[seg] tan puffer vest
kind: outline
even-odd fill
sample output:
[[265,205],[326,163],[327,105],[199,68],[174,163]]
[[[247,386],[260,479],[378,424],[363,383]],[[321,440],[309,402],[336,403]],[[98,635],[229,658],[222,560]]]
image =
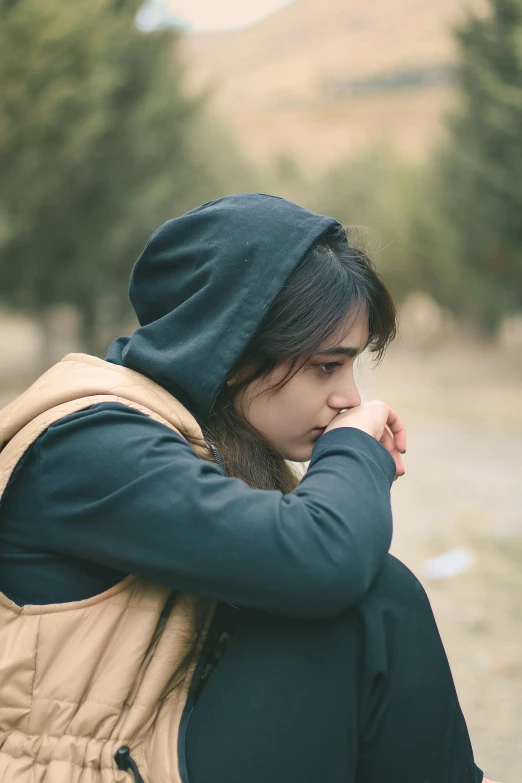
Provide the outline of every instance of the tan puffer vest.
[[[0,592],[0,782],[5,783],[133,783],[132,773],[117,769],[113,756],[120,747],[128,745],[145,783],[181,783],[177,749],[180,721],[199,650],[211,619],[213,608],[191,596],[180,595],[172,601],[170,589],[130,576],[101,595],[75,603],[18,606]],[[100,402],[115,401],[136,409],[176,431],[181,430],[201,440],[201,448],[193,447],[201,458],[212,459],[196,420],[179,402],[158,385],[138,373],[86,355],[69,354],[0,413],[0,495],[0,499],[14,467],[31,443],[52,423],[69,414]],[[197,609],[207,613],[202,632],[195,651]]]

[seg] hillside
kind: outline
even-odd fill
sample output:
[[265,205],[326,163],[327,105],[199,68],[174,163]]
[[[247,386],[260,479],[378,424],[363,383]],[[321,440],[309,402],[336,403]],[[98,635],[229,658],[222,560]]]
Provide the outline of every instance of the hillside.
[[[334,162],[338,156],[348,154],[374,140],[384,138],[411,155],[422,155],[439,131],[442,111],[451,103],[456,57],[450,26],[464,16],[463,0],[374,0],[364,5],[353,0],[298,0],[292,5],[247,29],[225,33],[188,35],[185,44],[191,85],[195,90],[207,85],[213,89],[215,112],[228,118],[246,152],[257,160],[269,160],[281,152],[290,153],[314,167]],[[468,6],[481,7],[485,0],[468,0]]]

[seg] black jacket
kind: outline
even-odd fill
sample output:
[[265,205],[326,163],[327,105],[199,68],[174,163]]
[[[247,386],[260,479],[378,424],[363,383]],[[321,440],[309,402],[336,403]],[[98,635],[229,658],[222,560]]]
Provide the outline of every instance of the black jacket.
[[[83,599],[107,589],[130,572],[185,592],[289,616],[319,617],[337,614],[363,597],[383,563],[391,540],[390,490],[396,464],[384,447],[368,435],[355,429],[339,429],[320,437],[314,447],[309,470],[294,493],[250,489],[243,481],[225,476],[217,465],[200,459],[185,441],[164,426],[123,405],[99,404],[54,423],[29,449],[13,474],[0,506],[0,590],[19,604],[42,604]],[[240,194],[206,204],[165,224],[152,236],[132,272],[130,293],[141,327],[130,337],[118,338],[111,346],[106,360],[139,371],[164,386],[191,411],[203,427],[214,397],[280,289],[311,244],[336,222],[276,197],[259,194]]]

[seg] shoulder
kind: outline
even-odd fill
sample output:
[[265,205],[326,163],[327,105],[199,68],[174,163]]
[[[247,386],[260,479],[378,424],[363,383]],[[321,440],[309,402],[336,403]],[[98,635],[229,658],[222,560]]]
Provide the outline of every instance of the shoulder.
[[169,428],[136,409],[121,403],[110,402],[97,404],[69,415],[55,422],[44,431],[37,441],[39,446],[47,448],[57,444],[76,449],[89,443],[102,443],[108,447],[115,443],[119,447],[126,443],[131,442],[137,437],[166,438],[177,443],[186,444],[185,439]]
[[143,427],[149,428],[153,431],[164,431],[171,432],[179,439],[175,432],[138,410],[122,403],[112,402],[106,402],[93,405],[62,418],[50,425],[42,435],[41,439],[50,435],[54,436],[69,431],[81,432],[104,427],[126,429],[130,426]]
[[34,444],[34,456],[38,462],[39,484],[44,483],[52,477],[59,477],[73,487],[84,481],[108,488],[154,467],[178,459],[198,459],[187,441],[168,427],[154,420],[145,414],[120,403],[102,403],[67,416],[51,425]]

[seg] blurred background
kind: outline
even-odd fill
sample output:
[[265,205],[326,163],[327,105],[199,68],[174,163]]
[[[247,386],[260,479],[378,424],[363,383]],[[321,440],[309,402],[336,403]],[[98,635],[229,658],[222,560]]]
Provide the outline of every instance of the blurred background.
[[6,403],[69,350],[83,350],[102,356],[113,336],[136,328],[126,297],[130,269],[150,234],[164,221],[206,201],[241,190],[279,194],[353,226],[394,293],[400,310],[401,335],[379,368],[364,359],[358,369],[363,398],[382,397],[403,415],[409,435],[405,477],[394,484],[395,552],[419,576],[428,591],[447,651],[479,764],[490,778],[511,783],[522,779],[522,0],[302,0],[149,0],[0,0],[0,404]]

